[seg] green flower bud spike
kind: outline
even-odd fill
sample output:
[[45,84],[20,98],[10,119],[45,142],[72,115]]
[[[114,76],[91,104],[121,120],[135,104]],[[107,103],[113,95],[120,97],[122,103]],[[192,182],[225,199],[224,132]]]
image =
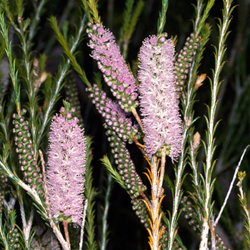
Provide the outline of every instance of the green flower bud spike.
[[29,131],[29,125],[24,116],[27,111],[24,109],[22,109],[20,118],[17,114],[13,114],[13,126],[14,124],[13,132],[15,135],[14,139],[16,147],[16,152],[18,155],[19,162],[22,173],[23,171],[24,181],[37,191],[42,197],[44,193],[42,185],[42,176],[40,168],[38,167],[36,157],[34,156],[34,152],[31,138],[31,134]]
[[185,79],[186,79],[189,72],[189,70],[194,59],[194,57],[199,46],[199,43],[201,39],[200,37],[196,37],[195,34],[192,33],[187,39],[183,48],[178,54],[176,60],[174,64],[175,68],[174,73],[175,73],[176,87],[177,94],[180,95],[183,89],[183,87],[185,83]]

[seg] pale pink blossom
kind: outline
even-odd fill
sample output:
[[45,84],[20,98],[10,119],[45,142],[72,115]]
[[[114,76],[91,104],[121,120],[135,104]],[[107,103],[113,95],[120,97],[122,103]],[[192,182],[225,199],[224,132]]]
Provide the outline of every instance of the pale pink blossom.
[[[54,116],[50,127],[49,140],[48,161],[48,165],[46,173],[48,185],[48,196],[51,206],[52,217],[68,217],[76,224],[81,225],[83,210],[84,191],[86,154],[86,144],[84,136],[84,131],[78,125],[76,119],[78,118],[71,119],[69,113]],[[63,112],[64,108],[60,110]]]
[[149,157],[158,152],[165,146],[167,147],[168,153],[172,160],[176,160],[181,150],[182,138],[181,118],[179,113],[178,100],[175,87],[174,64],[174,46],[171,39],[167,39],[163,36],[158,37],[154,35],[145,39],[139,53],[139,67],[138,78],[140,82],[139,90],[140,94],[140,100],[141,112],[143,117],[142,121],[145,134],[144,140],[146,148],[145,150]]

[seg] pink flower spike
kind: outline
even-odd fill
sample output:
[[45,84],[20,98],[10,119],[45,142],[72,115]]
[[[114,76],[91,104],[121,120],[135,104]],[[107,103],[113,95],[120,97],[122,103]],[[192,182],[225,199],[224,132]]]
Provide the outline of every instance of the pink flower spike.
[[172,40],[161,37],[152,36],[145,39],[139,53],[139,67],[138,78],[140,82],[139,90],[141,99],[140,100],[141,112],[143,117],[142,121],[144,129],[145,135],[144,141],[146,146],[145,150],[149,157],[158,152],[165,146],[167,148],[168,154],[172,159],[172,161],[176,160],[181,152],[182,138],[181,118],[180,117],[178,103],[178,97],[176,93],[174,69],[174,46]]
[[[118,45],[116,44],[114,35],[108,30],[104,28],[101,24],[97,23],[98,24],[93,24],[86,30],[91,40],[89,43],[89,47],[93,49],[91,56],[96,60],[99,68],[104,75],[104,79],[108,86],[112,86],[111,91],[113,96],[117,97],[119,104],[123,110],[130,111],[138,106],[138,101],[136,101],[137,95],[137,87],[135,83],[135,79],[120,52]],[[117,87],[122,84],[125,91],[120,91]],[[129,87],[133,92],[128,94],[125,90]],[[96,27],[100,27],[97,30]]]
[[62,114],[54,116],[50,128],[49,139],[48,162],[48,167],[46,173],[48,185],[48,197],[50,201],[52,216],[56,218],[62,216],[70,218],[72,222],[81,225],[82,219],[84,194],[83,196],[85,177],[84,179],[86,159],[86,142],[84,136],[84,131],[77,124],[77,119],[68,118],[63,116],[65,114]]

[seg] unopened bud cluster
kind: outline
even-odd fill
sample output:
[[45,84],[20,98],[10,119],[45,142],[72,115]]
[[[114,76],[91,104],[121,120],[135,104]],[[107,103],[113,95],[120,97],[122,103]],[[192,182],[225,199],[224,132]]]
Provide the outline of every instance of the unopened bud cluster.
[[6,176],[3,172],[4,171],[0,170],[0,184],[1,182],[0,189],[0,213],[2,213],[3,203],[4,198],[5,196],[5,189],[7,185],[7,182],[8,180]]
[[119,46],[115,43],[115,39],[112,33],[108,30],[103,27],[100,23],[94,24],[89,22],[88,27],[86,31],[90,39],[88,46],[93,49],[92,54],[93,58],[98,61],[98,66],[102,73],[105,81],[110,88],[112,93],[116,98],[122,109],[126,112],[131,111],[131,107],[138,107],[138,102],[136,101],[137,95],[137,88],[135,84],[135,79],[130,71],[128,66],[120,53]]
[[[165,230],[167,229],[165,229],[162,234],[159,241],[160,241],[160,243],[162,247],[161,249],[167,249],[168,245],[168,232]],[[179,250],[183,250],[183,248],[181,248],[176,240],[175,240],[173,244],[173,249]]]
[[188,75],[191,64],[194,59],[194,57],[199,46],[200,37],[196,37],[195,34],[192,33],[187,39],[183,48],[179,53],[176,60],[174,65],[175,67],[174,74],[175,72],[176,88],[178,94],[182,93],[183,86]]
[[192,204],[190,200],[188,200],[187,196],[184,196],[181,202],[181,203],[183,207],[184,216],[187,221],[194,231],[196,231],[200,232],[200,226],[196,219],[195,218],[196,214],[195,216],[194,210],[192,206]]
[[113,101],[109,98],[107,97],[105,92],[99,89],[97,85],[95,84],[94,83],[93,87],[87,89],[87,91],[91,92],[89,96],[92,98],[92,102],[96,107],[98,111],[103,117],[104,118],[107,125],[114,131],[115,131],[119,138],[120,138],[124,141],[129,141],[127,142],[132,143],[132,136],[136,138],[137,139],[139,139],[138,133],[138,129],[137,127],[132,125],[132,120],[126,117],[126,113],[120,108],[119,104]]
[[[215,239],[216,243],[216,250],[218,249],[229,250],[231,249],[227,247],[224,242],[218,234],[216,234],[216,241]],[[210,243],[209,245],[211,245]]]
[[[188,198],[187,196],[184,196],[181,202],[183,209],[182,211],[184,212],[185,220],[186,218],[191,226],[192,226],[193,230],[198,232],[199,235],[201,231],[201,226],[200,226],[196,217],[196,212],[193,207],[192,203]],[[221,249],[230,250],[225,244],[224,242],[218,234],[217,233],[215,237],[216,241],[216,249]],[[209,242],[209,246],[211,243],[212,242]]]
[[111,149],[112,147],[111,152],[112,152],[115,159],[115,162],[118,166],[118,170],[120,175],[126,186],[132,198],[133,197],[134,198],[139,196],[139,191],[145,191],[146,187],[144,186],[140,177],[137,173],[133,162],[131,159],[130,154],[126,147],[126,144],[119,138],[115,132],[110,129],[108,129],[107,125],[104,125],[107,130],[106,131],[107,138],[110,143]]
[[15,135],[14,139],[16,147],[16,152],[18,155],[19,164],[22,166],[20,168],[23,173],[24,177],[24,181],[30,185],[31,187],[36,189],[41,194],[43,193],[42,184],[42,176],[40,168],[37,166],[37,162],[35,157],[34,154],[31,137],[29,130],[28,122],[25,120],[24,115],[27,112],[24,108],[21,112],[20,118],[17,114],[13,114],[13,126],[14,124],[13,132]]
[[9,232],[8,237],[9,245],[9,249],[20,249],[19,239],[20,235],[17,228],[14,228]]
[[72,75],[71,77],[69,77],[67,82],[65,85],[66,98],[65,98],[67,102],[68,102],[72,105],[70,106],[76,108],[72,110],[72,115],[73,117],[77,117],[79,121],[79,124],[83,125],[83,121],[81,113],[81,106],[79,101],[78,92],[75,81],[72,79]]
[[148,211],[144,203],[141,198],[142,197],[136,198],[132,199],[131,201],[132,205],[132,209],[135,210],[136,215],[138,216],[142,224],[144,224],[145,228],[149,228],[149,226],[150,226],[148,221],[149,215]]

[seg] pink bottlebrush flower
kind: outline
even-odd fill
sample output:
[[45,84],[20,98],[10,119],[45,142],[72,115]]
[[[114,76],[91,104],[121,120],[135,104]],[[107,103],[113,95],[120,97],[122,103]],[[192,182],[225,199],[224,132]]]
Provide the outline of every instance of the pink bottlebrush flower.
[[165,146],[167,147],[167,154],[175,161],[181,151],[182,139],[181,119],[180,117],[178,105],[178,100],[176,92],[174,69],[174,46],[172,41],[164,36],[157,37],[155,35],[145,39],[139,53],[139,67],[138,78],[141,83],[139,87],[141,111],[143,116],[142,122],[144,127],[146,152],[150,157],[154,154],[158,152]]
[[66,113],[64,108],[60,109],[61,114],[54,116],[50,127],[49,140],[48,163],[48,167],[46,172],[48,184],[48,197],[50,201],[52,216],[58,218],[59,221],[69,219],[74,223],[81,225],[83,210],[83,200],[84,184],[85,180],[84,176],[85,172],[86,155],[86,144],[84,136],[84,131],[77,124],[77,118],[72,119],[72,116],[70,112]]
[[135,79],[129,69],[129,68],[121,54],[118,46],[115,42],[115,38],[111,32],[103,27],[100,23],[95,24],[91,23],[88,23],[88,29],[86,30],[90,39],[89,47],[94,50],[92,52],[92,57],[98,61],[98,68],[102,71],[104,78],[106,82],[110,87],[112,93],[117,99],[119,104],[126,112],[131,111],[131,107],[138,107],[138,102],[136,101],[137,95],[137,87],[135,84]]

